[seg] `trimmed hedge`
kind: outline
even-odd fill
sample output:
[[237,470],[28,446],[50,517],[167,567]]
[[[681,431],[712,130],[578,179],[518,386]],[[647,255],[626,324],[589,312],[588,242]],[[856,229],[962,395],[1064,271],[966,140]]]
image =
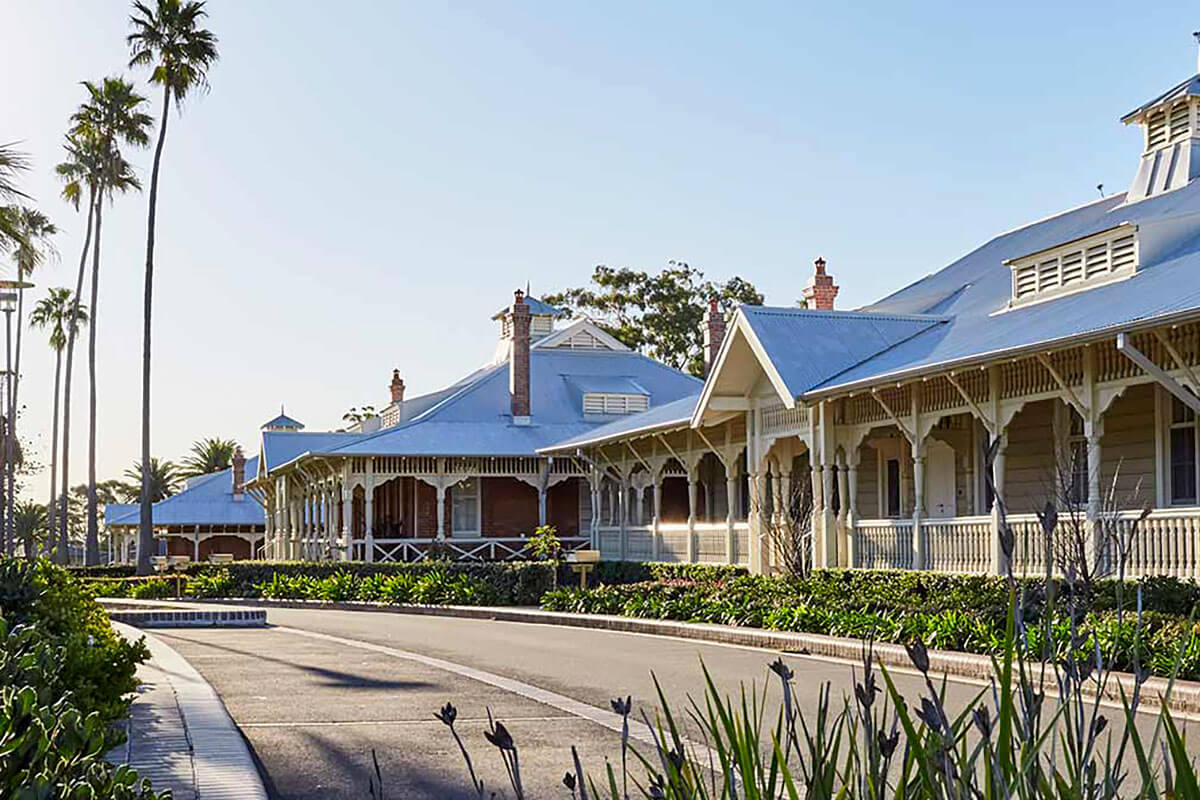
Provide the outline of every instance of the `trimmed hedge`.
[[[296,579],[318,582],[337,576],[350,576],[359,580],[380,576],[410,576],[415,581],[431,573],[444,574],[446,582],[461,578],[479,587],[480,604],[537,606],[543,594],[555,587],[555,566],[545,562],[445,562],[395,563],[276,561],[243,561],[225,565],[193,564],[183,570],[185,593],[206,597],[257,597],[263,595],[262,587],[272,582]],[[175,595],[176,578],[171,575],[144,577],[95,577],[86,581],[95,596],[171,597]],[[485,595],[482,587],[486,587],[487,603],[481,602]]]
[[[580,613],[596,613],[787,630],[901,643],[919,639],[931,647],[984,654],[1001,651],[1009,601],[1007,582],[999,577],[906,571],[819,570],[806,579],[746,575],[716,580],[668,579],[582,590],[565,588],[546,593],[541,603],[544,609]],[[1135,657],[1158,674],[1169,674],[1180,641],[1184,643],[1180,677],[1200,679],[1200,628],[1188,617],[1200,599],[1200,588],[1192,581],[1160,577],[1120,584],[1111,580],[1098,585],[1096,597],[1083,606],[1082,629],[1093,632],[1108,655],[1115,651],[1118,668],[1132,669]],[[1070,630],[1057,605],[1048,605],[1046,587],[1038,580],[1021,581],[1022,608],[1032,644],[1039,647],[1044,639],[1048,607],[1053,649],[1063,655],[1069,647]],[[1118,626],[1118,599],[1129,610],[1140,592],[1143,611],[1141,637],[1136,636],[1136,615],[1126,610]],[[1050,588],[1061,596],[1061,585]]]

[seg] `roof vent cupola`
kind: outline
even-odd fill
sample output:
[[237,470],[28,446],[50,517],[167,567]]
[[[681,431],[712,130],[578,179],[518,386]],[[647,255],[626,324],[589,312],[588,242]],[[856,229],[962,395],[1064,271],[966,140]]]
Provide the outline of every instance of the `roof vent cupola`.
[[1127,203],[1136,202],[1158,194],[1183,187],[1200,174],[1200,85],[1200,65],[1198,73],[1122,117],[1124,124],[1139,124],[1143,129],[1144,147],[1136,176],[1126,198]]

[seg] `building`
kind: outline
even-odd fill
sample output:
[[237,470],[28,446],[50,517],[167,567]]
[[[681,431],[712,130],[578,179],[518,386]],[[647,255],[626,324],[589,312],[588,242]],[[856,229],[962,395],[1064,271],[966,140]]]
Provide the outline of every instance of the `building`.
[[[261,558],[265,527],[265,514],[261,503],[247,494],[245,476],[254,474],[258,467],[258,457],[246,458],[238,447],[230,469],[189,479],[184,490],[153,505],[152,517],[160,555],[187,556],[195,561],[208,560],[212,554],[227,554],[238,560]],[[140,513],[139,504],[108,504],[105,509],[105,525],[112,539],[114,560],[119,563],[135,563]]]
[[574,455],[540,455],[540,449],[641,411],[656,408],[698,392],[700,381],[630,350],[586,318],[564,321],[559,310],[517,291],[511,304],[494,315],[501,333],[492,360],[448,387],[422,396],[408,398],[398,370],[389,383],[390,401],[380,414],[342,431],[312,432],[295,423],[267,426],[262,433],[261,455],[251,488],[268,510],[266,554],[274,558],[345,558],[370,561],[406,561],[424,558],[432,551],[459,559],[504,559],[524,556],[528,536],[541,525],[553,525],[568,548],[587,546],[604,467]]
[[[820,566],[909,567],[957,571],[999,571],[1010,555],[1000,542],[999,510],[986,477],[988,466],[1017,538],[1011,556],[1019,569],[1043,570],[1046,556],[1035,513],[1048,502],[1079,506],[1093,552],[1112,539],[1128,550],[1127,572],[1200,575],[1200,180],[1200,81],[1197,74],[1121,118],[1144,132],[1130,190],[1027,224],[996,237],[937,272],[855,312],[832,310],[837,288],[820,260],[805,295],[808,308],[742,307],[728,325],[705,386],[697,396],[617,421],[543,449],[545,456],[570,454],[604,466],[616,510],[598,515],[593,536],[606,557],[740,561],[762,570],[773,567],[767,532],[783,517],[783,501],[800,489],[813,498],[814,561]],[[657,501],[665,486],[686,482],[689,505],[681,510]]]

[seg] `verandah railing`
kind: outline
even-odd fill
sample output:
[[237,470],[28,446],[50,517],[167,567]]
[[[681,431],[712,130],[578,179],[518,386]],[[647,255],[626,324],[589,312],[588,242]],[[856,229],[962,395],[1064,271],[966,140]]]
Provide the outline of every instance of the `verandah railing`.
[[[1122,558],[1125,576],[1131,577],[1162,575],[1184,578],[1200,578],[1200,508],[1153,509],[1143,520],[1141,511],[1133,510],[1101,515],[1103,572],[1114,575]],[[928,570],[977,574],[991,570],[992,524],[990,516],[921,520]],[[1060,516],[1053,543],[1047,542],[1036,514],[1013,514],[1007,518],[1014,535],[1013,569],[1016,574],[1037,575],[1045,573],[1047,560],[1057,567],[1083,530],[1083,517]],[[854,568],[911,569],[914,559],[911,519],[859,520],[854,533]]]
[[745,565],[749,564],[749,524],[744,521],[735,521],[731,541],[727,521],[713,522],[698,522],[693,525],[691,548],[688,541],[689,533],[687,523],[661,523],[657,525],[617,526],[601,526],[598,531],[598,543],[602,559],[607,560],[688,562],[690,556],[694,563],[731,563]]

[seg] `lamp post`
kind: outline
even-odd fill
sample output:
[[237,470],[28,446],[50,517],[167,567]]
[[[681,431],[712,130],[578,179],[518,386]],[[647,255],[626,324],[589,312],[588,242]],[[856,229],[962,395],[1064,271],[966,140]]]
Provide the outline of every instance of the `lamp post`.
[[5,399],[4,476],[5,495],[3,525],[4,553],[12,557],[15,549],[14,508],[15,470],[15,391],[16,377],[13,373],[12,362],[12,315],[16,308],[20,290],[33,287],[32,283],[22,281],[0,280],[0,310],[4,313],[5,323],[6,366],[5,371]]

